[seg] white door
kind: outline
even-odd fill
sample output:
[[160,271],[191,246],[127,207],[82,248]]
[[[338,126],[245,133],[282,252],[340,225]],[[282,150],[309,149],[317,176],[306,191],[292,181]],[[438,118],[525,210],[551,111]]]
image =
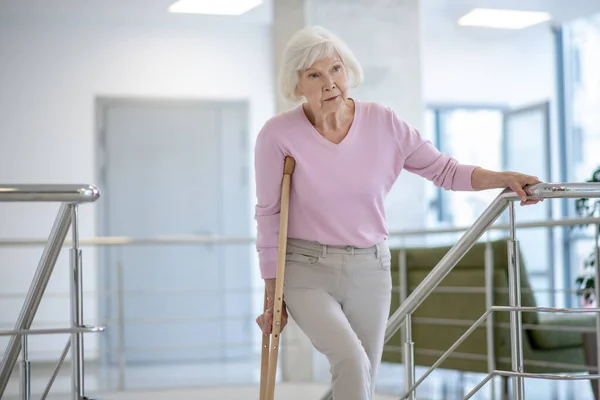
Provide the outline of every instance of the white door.
[[[250,235],[249,196],[246,175],[248,160],[246,141],[247,110],[244,104],[190,101],[111,101],[102,106],[104,161],[102,235],[114,236],[147,237],[198,235]],[[127,363],[198,361],[221,359],[235,354],[229,343],[243,344],[247,321],[239,316],[250,315],[250,293],[231,289],[248,288],[251,274],[249,245],[162,244],[158,245],[128,245],[121,248],[107,247],[104,251],[101,280],[108,295],[102,313],[107,318],[109,331],[103,347],[114,350],[123,344]],[[122,300],[112,295],[122,286]],[[119,359],[114,352],[109,360]]]

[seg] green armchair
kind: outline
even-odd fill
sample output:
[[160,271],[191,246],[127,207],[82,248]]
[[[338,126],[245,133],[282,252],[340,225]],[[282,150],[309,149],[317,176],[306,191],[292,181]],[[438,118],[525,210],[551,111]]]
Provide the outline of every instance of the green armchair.
[[[486,243],[477,243],[442,281],[436,290],[422,303],[412,315],[412,329],[415,365],[427,367],[433,365],[486,310],[484,256]],[[595,318],[594,314],[562,314],[522,312],[524,365],[525,372],[536,373],[561,373],[590,371],[595,368],[586,365],[595,362],[595,347],[584,346],[584,333],[550,330],[554,326],[568,326],[595,327]],[[488,373],[487,358],[486,324],[484,323],[473,332],[439,368],[481,373]],[[406,259],[409,295],[452,247],[408,248]],[[509,305],[507,240],[491,241],[493,252],[493,274],[494,298],[493,305]],[[511,370],[511,349],[509,324],[510,312],[498,311],[492,314],[494,319],[494,352],[496,360],[495,370]],[[386,345],[383,355],[383,362],[403,363],[401,328]],[[524,261],[521,256],[521,305],[526,306],[536,306],[535,298],[531,292]],[[399,261],[400,249],[392,249],[392,272],[394,287],[400,287]],[[401,305],[399,291],[395,289],[392,299],[392,313]],[[444,287],[467,287],[475,290],[464,291],[443,292]],[[434,321],[430,319],[442,319],[445,323]],[[595,339],[594,333],[586,335]]]

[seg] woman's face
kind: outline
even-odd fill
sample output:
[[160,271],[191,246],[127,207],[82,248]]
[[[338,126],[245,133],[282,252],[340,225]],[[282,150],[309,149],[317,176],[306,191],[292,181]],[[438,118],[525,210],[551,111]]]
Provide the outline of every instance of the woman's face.
[[297,88],[297,94],[305,97],[311,109],[325,113],[335,112],[344,104],[348,97],[348,76],[345,67],[341,61],[340,57],[336,55],[318,61],[305,70],[299,72]]

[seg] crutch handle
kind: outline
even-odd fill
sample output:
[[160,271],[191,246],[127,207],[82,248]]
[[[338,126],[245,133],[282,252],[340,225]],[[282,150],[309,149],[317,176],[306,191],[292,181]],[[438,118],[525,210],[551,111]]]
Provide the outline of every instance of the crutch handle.
[[284,169],[283,174],[286,175],[292,175],[295,167],[295,162],[294,158],[290,157],[291,156],[286,156],[284,164]]

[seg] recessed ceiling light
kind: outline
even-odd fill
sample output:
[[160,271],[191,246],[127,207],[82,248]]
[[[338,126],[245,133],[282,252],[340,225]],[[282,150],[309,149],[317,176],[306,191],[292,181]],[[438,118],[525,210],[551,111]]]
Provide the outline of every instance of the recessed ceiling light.
[[240,15],[256,7],[261,4],[264,0],[180,0],[169,6],[169,11],[173,13],[209,14],[214,15]]
[[507,29],[521,29],[551,20],[551,15],[546,12],[525,11],[496,9],[488,9],[476,8],[459,19],[458,24],[462,26],[474,26]]

